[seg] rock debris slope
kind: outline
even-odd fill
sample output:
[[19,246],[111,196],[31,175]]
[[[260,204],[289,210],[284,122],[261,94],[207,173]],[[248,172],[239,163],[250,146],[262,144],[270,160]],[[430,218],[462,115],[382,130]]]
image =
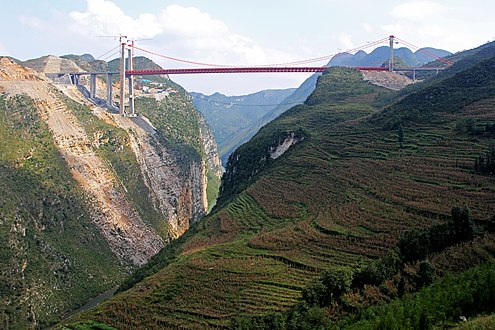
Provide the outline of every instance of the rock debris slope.
[[[46,78],[31,69],[24,68],[5,58],[1,60],[0,85],[3,91],[9,94],[25,94],[33,98],[41,116],[48,125],[57,145],[73,176],[86,192],[95,207],[93,211],[94,223],[109,242],[115,254],[122,259],[130,259],[135,265],[141,265],[163,247],[163,239],[144,223],[125,196],[119,180],[111,168],[94,150],[91,140],[76,117],[59,98]],[[107,113],[99,108],[95,108],[93,113],[108,123],[129,131],[130,145],[135,154],[150,192],[153,204],[168,220],[171,237],[178,237],[188,228],[190,219],[197,220],[199,215],[204,214],[208,206],[206,199],[206,161],[199,165],[191,164],[191,178],[183,182],[178,169],[177,159],[155,138],[156,132],[150,123],[142,119],[136,121]],[[205,143],[211,140],[211,134],[203,121],[204,140],[210,164],[214,165],[216,176],[221,175],[215,145]],[[52,56],[47,56],[39,69],[56,71],[68,66],[67,60],[58,61]],[[74,97],[74,90],[67,95]],[[74,64],[71,69],[78,70]]]
[[[40,78],[33,72],[20,68],[16,68],[14,63],[7,63],[2,59],[2,67],[6,66],[8,71],[18,72],[14,79],[1,81],[1,85],[6,93],[13,94],[26,94],[33,98],[41,116],[51,130],[53,137],[73,176],[86,192],[94,207],[93,212],[94,223],[109,242],[112,249],[119,259],[125,260],[130,259],[135,265],[141,265],[163,247],[163,240],[152,230],[146,226],[131,206],[121,191],[119,181],[109,167],[93,149],[89,138],[75,116],[70,112],[65,104],[57,98],[47,81]],[[24,77],[28,80],[18,80]]]

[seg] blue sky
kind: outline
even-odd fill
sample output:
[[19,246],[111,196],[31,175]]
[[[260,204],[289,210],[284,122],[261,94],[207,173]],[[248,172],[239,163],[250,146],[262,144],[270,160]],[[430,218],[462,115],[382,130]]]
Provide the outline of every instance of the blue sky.
[[[2,3],[0,54],[12,56],[23,60],[50,54],[58,55],[90,53],[96,57],[117,46],[117,39],[107,36],[125,34],[137,39],[149,39],[137,41],[138,46],[169,56],[209,63],[255,65],[290,62],[332,54],[377,40],[393,34],[415,45],[436,47],[454,52],[475,47],[495,38],[495,2],[483,0],[462,1],[458,0],[306,0],[267,1],[191,0],[182,1],[156,0],[129,1],[123,0],[19,0]],[[220,92],[231,95],[248,93],[264,89],[296,87],[309,75],[305,74],[251,74],[239,75],[172,76],[188,90],[206,93]],[[182,65],[147,55],[164,67],[177,67]],[[314,65],[325,65],[321,62]]]

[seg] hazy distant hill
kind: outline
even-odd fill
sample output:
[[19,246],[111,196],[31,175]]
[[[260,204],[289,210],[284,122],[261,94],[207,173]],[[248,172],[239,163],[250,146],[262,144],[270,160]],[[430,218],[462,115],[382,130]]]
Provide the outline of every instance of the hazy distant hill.
[[414,53],[415,56],[417,60],[420,64],[425,64],[431,62],[432,62],[432,57],[426,53],[430,53],[443,58],[452,55],[452,53],[444,50],[428,47],[424,47],[426,48],[422,48]]
[[266,90],[248,95],[238,96],[228,96],[218,93],[213,94],[209,96],[199,93],[192,92],[190,94],[197,109],[202,112],[206,120],[212,129],[218,144],[219,154],[224,164],[231,152],[241,144],[249,140],[257,131],[261,127],[260,121],[284,100],[296,90],[294,89],[286,89],[284,90]]
[[[369,55],[363,51],[359,51],[355,54],[344,53],[336,55],[328,64],[330,66],[381,66],[384,62],[388,61],[389,55],[389,47],[385,46],[375,48]],[[430,55],[426,54],[427,53],[440,57],[445,57],[453,54],[444,50],[432,48],[422,48],[413,53],[409,48],[402,47],[394,50],[394,57],[400,57],[406,66],[421,66],[436,59]]]

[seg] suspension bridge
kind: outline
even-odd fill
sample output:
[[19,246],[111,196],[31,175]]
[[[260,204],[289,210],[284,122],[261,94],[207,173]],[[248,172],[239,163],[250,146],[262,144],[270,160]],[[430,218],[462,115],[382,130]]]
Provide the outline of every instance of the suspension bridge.
[[[119,113],[124,116],[135,117],[134,98],[134,76],[192,74],[231,74],[254,73],[310,73],[323,72],[329,68],[328,66],[306,66],[309,64],[324,60],[328,61],[338,54],[332,54],[316,58],[280,64],[252,66],[232,66],[199,62],[171,57],[138,47],[124,36],[120,36],[120,45],[105,53],[101,57],[119,48],[120,54],[120,67],[118,72],[74,72],[68,74],[73,84],[80,85],[80,76],[89,75],[89,95],[90,99],[96,99],[96,76],[101,75],[107,75],[106,102],[107,106],[112,107],[113,92],[112,83],[114,74],[120,76],[120,92]],[[352,67],[358,70],[375,71],[406,72],[412,72],[414,80],[417,71],[434,71],[438,72],[453,64],[450,60],[439,57],[429,51],[419,48],[408,42],[391,35],[387,37],[347,51],[347,53],[352,53],[388,42],[389,46],[389,57],[388,66],[360,66]],[[397,40],[409,47],[420,51],[435,60],[441,62],[443,66],[431,67],[395,67],[394,62],[394,44]],[[139,51],[168,60],[196,66],[192,68],[172,68],[168,69],[136,70],[133,66],[134,51]],[[126,78],[128,87],[128,111],[125,106]],[[67,75],[67,73],[56,73],[56,75]],[[126,68],[126,61],[129,66]]]

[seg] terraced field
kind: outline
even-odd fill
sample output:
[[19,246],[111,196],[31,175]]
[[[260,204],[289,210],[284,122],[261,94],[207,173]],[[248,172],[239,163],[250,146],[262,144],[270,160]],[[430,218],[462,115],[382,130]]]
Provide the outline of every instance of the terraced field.
[[[81,316],[77,320],[96,320],[123,329],[131,329],[146,324],[150,328],[223,328],[228,326],[230,317],[238,315],[263,315],[288,309],[300,299],[302,289],[326,269],[350,268],[355,270],[386,254],[406,231],[446,221],[453,205],[468,205],[479,226],[495,215],[495,181],[493,177],[476,174],[473,170],[474,158],[488,150],[493,140],[492,136],[470,134],[460,128],[468,119],[477,119],[480,126],[495,122],[495,101],[489,95],[454,112],[439,110],[423,121],[404,121],[403,142],[399,142],[397,129],[385,129],[381,123],[369,119],[381,111],[380,100],[391,96],[390,91],[363,81],[357,71],[336,67],[321,77],[317,88],[306,104],[292,109],[261,130],[251,142],[260,152],[254,155],[248,145],[238,149],[232,156],[250,160],[230,168],[231,182],[223,182],[232,192],[238,189],[232,182],[250,182],[246,189],[224,199],[209,217],[198,225],[177,254],[176,261],[99,308]],[[268,161],[265,151],[273,147],[273,132],[303,131],[305,138],[275,161]]]

